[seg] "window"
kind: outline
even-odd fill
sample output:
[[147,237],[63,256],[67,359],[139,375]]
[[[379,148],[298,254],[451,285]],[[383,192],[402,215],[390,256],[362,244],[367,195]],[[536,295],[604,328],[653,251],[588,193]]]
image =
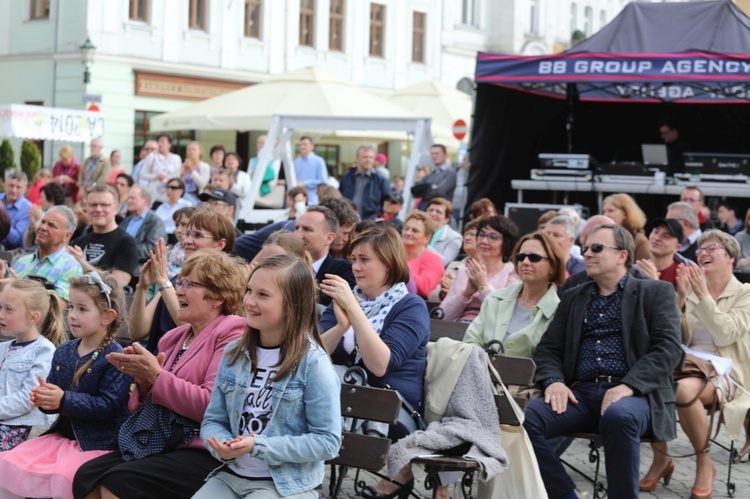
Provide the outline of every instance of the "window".
[[413,15],[413,39],[412,62],[425,63],[425,40],[426,18],[426,13],[414,12]]
[[585,18],[585,22],[584,33],[588,38],[593,32],[593,9],[590,7],[586,7],[584,12]]
[[577,4],[573,3],[570,8],[570,30],[571,36],[577,29]]
[[30,13],[29,18],[30,20],[45,19],[49,19],[50,5],[49,0],[30,0],[29,4],[30,6]]
[[372,2],[370,12],[370,37],[369,52],[370,56],[384,57],[385,16],[386,9],[385,5],[373,3]]
[[262,4],[262,0],[245,0],[245,16],[244,37],[260,39],[261,37],[261,24]]
[[329,50],[340,51],[344,51],[344,26],[345,4],[345,0],[331,0],[330,6],[329,23]]
[[301,0],[300,13],[300,22],[299,45],[313,47],[314,43],[315,0]]
[[539,0],[530,0],[530,19],[529,32],[532,34],[539,34]]
[[604,27],[607,23],[607,16],[606,11],[602,10],[600,12],[600,25],[599,27],[600,29]]
[[[159,132],[149,132],[149,125],[150,119],[162,113],[163,112],[145,111],[135,110],[135,123],[133,147],[134,158],[138,158],[141,149],[147,140],[155,140]],[[171,131],[174,139],[172,151],[184,158],[186,150],[187,144],[195,139],[195,130]]]
[[147,23],[149,22],[149,0],[130,0],[129,17],[130,21],[137,21]]
[[479,0],[462,0],[462,4],[461,19],[462,24],[479,27],[479,16],[478,12],[479,4]]
[[189,5],[189,28],[195,30],[208,31],[207,18],[208,0],[190,0]]

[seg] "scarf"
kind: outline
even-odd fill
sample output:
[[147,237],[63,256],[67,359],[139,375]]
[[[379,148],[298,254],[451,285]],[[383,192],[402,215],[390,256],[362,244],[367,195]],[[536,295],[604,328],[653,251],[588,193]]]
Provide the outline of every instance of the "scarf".
[[[357,285],[352,292],[357,297],[360,306],[377,334],[381,334],[385,319],[394,305],[402,299],[408,292],[405,283],[398,283],[380,295],[372,299],[367,298]],[[356,345],[356,340],[354,331],[351,326],[344,335],[343,339],[344,341],[343,346],[348,353],[352,353]],[[360,356],[358,352],[356,362],[360,361]]]

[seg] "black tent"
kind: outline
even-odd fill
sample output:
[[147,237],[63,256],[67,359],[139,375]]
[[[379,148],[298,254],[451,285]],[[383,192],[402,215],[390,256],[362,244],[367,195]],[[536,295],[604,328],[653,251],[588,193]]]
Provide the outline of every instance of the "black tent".
[[[659,143],[658,121],[670,115],[678,124],[682,136],[699,152],[750,152],[750,40],[750,20],[729,0],[712,2],[678,3],[630,3],[613,21],[592,37],[564,53],[550,56],[528,57],[480,53],[477,58],[476,80],[477,88],[471,147],[472,168],[469,179],[469,203],[483,197],[491,198],[500,208],[507,201],[515,200],[510,179],[528,179],[540,152],[570,152],[591,154],[601,162],[609,161],[621,151],[646,143]],[[549,201],[549,194],[538,193],[534,201]]]

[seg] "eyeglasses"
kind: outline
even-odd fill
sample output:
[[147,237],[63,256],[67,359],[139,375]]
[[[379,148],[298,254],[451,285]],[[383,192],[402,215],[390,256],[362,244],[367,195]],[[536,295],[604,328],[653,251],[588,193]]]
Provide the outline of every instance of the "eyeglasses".
[[181,186],[177,185],[167,185],[167,189],[174,190],[181,190],[182,188]]
[[188,290],[195,286],[196,287],[207,287],[207,285],[203,283],[197,281],[193,281],[188,278],[178,278],[175,282],[175,287],[184,287],[185,290]]
[[717,249],[724,249],[726,248],[722,245],[717,243],[715,243],[699,248],[697,248],[695,253],[696,257],[702,253],[705,252],[709,254],[713,254]]
[[538,254],[530,253],[516,253],[516,262],[521,263],[528,258],[530,262],[535,263],[539,263],[543,259],[549,260],[549,258]]
[[101,208],[105,209],[115,205],[118,203],[87,203],[84,205],[88,208],[90,208],[95,210]]
[[502,235],[498,234],[489,234],[484,232],[480,232],[476,235],[477,240],[486,239],[494,243],[502,239]]
[[200,240],[205,238],[212,239],[217,239],[216,237],[209,235],[196,231],[184,231],[183,234],[182,238],[185,239],[191,238],[195,240]]
[[701,201],[699,199],[691,198],[681,198],[681,202],[689,203],[693,203]]
[[596,243],[589,246],[585,246],[581,247],[581,254],[585,254],[590,248],[593,253],[601,253],[605,247],[614,249],[618,251],[622,249],[614,246],[598,243]]

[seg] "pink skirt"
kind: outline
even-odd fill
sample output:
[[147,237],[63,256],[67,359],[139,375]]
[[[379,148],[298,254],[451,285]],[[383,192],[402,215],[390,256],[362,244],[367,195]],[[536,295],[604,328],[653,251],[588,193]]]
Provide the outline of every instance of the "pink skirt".
[[111,451],[81,451],[76,440],[70,440],[56,434],[50,434],[30,439],[9,451],[0,453],[0,483],[4,489],[22,497],[38,497],[72,499],[72,481],[79,467],[88,461]]

